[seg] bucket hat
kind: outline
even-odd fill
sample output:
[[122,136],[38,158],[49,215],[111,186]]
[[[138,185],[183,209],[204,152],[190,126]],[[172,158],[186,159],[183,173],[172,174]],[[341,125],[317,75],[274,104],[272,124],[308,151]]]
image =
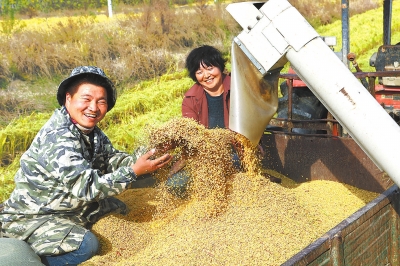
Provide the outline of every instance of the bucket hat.
[[107,99],[108,109],[107,111],[111,110],[114,106],[116,101],[116,90],[114,85],[110,79],[106,75],[103,70],[95,66],[80,66],[73,69],[69,77],[63,80],[60,84],[57,91],[57,98],[58,102],[62,107],[65,103],[65,97],[66,93],[70,87],[71,84],[78,79],[86,75],[96,75],[101,76],[105,81],[109,85],[105,87],[107,94]]

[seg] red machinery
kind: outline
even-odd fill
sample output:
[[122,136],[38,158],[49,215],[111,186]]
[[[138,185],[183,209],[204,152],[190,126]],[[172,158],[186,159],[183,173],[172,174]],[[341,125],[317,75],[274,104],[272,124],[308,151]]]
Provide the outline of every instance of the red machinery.
[[[279,100],[277,115],[270,122],[264,133],[263,140],[266,149],[271,153],[269,159],[264,161],[266,166],[291,177],[298,182],[316,179],[338,180],[369,190],[375,190],[365,184],[376,182],[387,188],[384,180],[388,180],[387,175],[375,166],[365,154],[357,146],[345,130],[297,75],[294,70],[289,69],[288,73],[280,74],[281,79],[287,79],[279,85],[283,96]],[[349,39],[348,1],[342,0],[342,51],[334,53],[341,59],[344,64],[355,68],[354,74],[394,120],[399,124],[400,108],[400,43],[391,45],[391,25],[392,0],[384,0],[383,7],[383,45],[379,47],[377,52],[371,56],[370,65],[376,68],[376,72],[362,72],[355,59],[355,55],[349,52]],[[327,77],[333,73],[326,73]]]
[[[383,45],[379,47],[378,51],[371,56],[370,61],[370,65],[376,69],[376,72],[363,72],[358,65],[355,54],[349,52],[349,31],[348,4],[342,2],[342,51],[335,52],[342,61],[347,65],[352,64],[356,71],[354,74],[362,83],[395,121],[400,124],[400,42],[395,45],[391,45],[391,32],[392,0],[385,0],[383,3]],[[280,76],[288,80],[280,85],[281,92],[283,96],[279,101],[279,105],[276,118],[270,124],[266,131],[286,131],[303,134],[329,134],[333,136],[346,136],[341,127],[337,124],[319,101],[311,92],[303,81],[299,79],[295,71],[290,67],[288,73]],[[322,37],[327,45],[332,49],[336,45],[336,41],[335,37]],[[321,125],[324,122],[329,122],[330,124],[328,129]]]
[[400,42],[396,45],[383,45],[379,47],[378,52],[373,55],[370,60],[370,65],[376,68],[377,74],[383,75],[378,78],[378,84],[375,85],[373,79],[371,86],[374,85],[371,92],[382,106],[393,118],[398,124],[400,120],[400,76],[397,74],[400,70]]

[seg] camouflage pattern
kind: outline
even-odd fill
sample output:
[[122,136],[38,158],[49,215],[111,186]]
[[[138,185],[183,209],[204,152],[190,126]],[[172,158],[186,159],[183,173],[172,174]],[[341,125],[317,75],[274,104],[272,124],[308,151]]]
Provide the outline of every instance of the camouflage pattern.
[[103,215],[111,211],[127,212],[126,207],[124,203],[113,197],[127,189],[136,180],[136,176],[130,166],[134,162],[136,157],[119,151],[114,148],[107,137],[98,127],[94,128],[92,140],[81,132],[71,121],[68,113],[64,106],[57,110],[38,133],[28,150],[22,156],[20,162],[20,168],[14,177],[16,186],[9,199],[4,202],[4,209],[0,214],[3,237],[16,238],[27,241],[38,255],[54,255],[76,250],[80,245],[89,224],[95,222]]

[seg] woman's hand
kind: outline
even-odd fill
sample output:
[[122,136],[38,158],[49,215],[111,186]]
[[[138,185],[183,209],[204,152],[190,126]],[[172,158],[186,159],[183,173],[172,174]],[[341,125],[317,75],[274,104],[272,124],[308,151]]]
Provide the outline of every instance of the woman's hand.
[[168,175],[169,177],[178,172],[186,166],[186,159],[183,158],[179,160],[173,164]]
[[156,149],[151,149],[151,150],[142,156],[138,158],[135,164],[131,165],[131,167],[137,176],[143,175],[144,174],[151,173],[161,168],[167,164],[171,161],[173,157],[169,154],[164,154],[164,155],[154,159],[151,159],[151,156],[155,155]]

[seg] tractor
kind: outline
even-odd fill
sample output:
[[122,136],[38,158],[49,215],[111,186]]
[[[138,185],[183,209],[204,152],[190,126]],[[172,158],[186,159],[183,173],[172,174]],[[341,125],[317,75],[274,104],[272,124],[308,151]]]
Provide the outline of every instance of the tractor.
[[[375,98],[378,102],[399,125],[400,121],[400,78],[396,72],[400,70],[400,42],[393,45],[391,43],[391,31],[392,1],[385,0],[383,4],[383,45],[379,47],[377,52],[373,53],[370,59],[370,66],[374,67],[376,71],[372,73],[363,72],[357,62],[355,54],[349,51],[350,40],[349,35],[350,31],[349,26],[349,1],[342,1],[342,50],[334,53],[350,68],[352,67],[357,71],[353,74],[360,80],[363,85]],[[283,97],[279,99],[279,105],[277,115],[277,119],[289,119],[289,113],[291,113],[291,119],[298,120],[324,119],[328,118],[327,110],[302,80],[298,78],[292,67],[289,67],[288,75],[283,74],[281,77],[287,79],[279,85]],[[297,128],[292,128],[290,131],[300,133],[328,133],[324,130],[317,130]],[[336,36],[322,37],[325,42],[333,51],[336,44]],[[276,130],[283,130],[278,127],[274,127],[274,120],[268,128],[269,131]],[[291,110],[288,106],[289,100],[288,90],[291,85]],[[341,131],[340,133],[336,131],[333,134],[342,136],[347,133]]]

